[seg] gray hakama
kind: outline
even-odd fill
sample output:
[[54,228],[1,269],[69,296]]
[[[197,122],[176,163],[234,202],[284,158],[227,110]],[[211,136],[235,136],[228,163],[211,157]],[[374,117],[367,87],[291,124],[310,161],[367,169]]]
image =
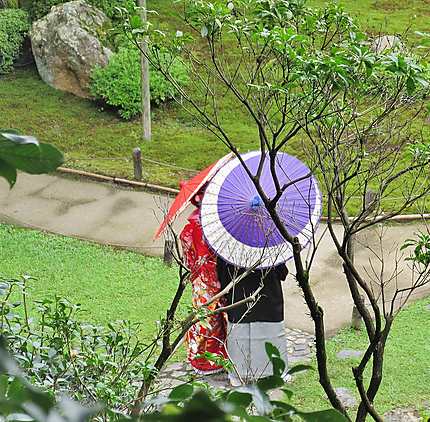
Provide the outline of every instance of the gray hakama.
[[[273,374],[272,366],[266,353],[265,342],[271,343],[278,348],[283,359],[287,364],[287,342],[284,323],[284,308],[281,281],[285,279],[287,272],[285,264],[268,270],[256,270],[249,274],[243,279],[226,295],[228,304],[232,304],[252,295],[263,283],[263,287],[259,293],[260,299],[252,305],[243,305],[228,311],[227,348],[228,356],[234,367],[234,371],[230,372],[229,377],[233,385],[252,382],[259,378],[265,377]],[[245,271],[226,263],[219,258],[217,263],[218,275],[222,288],[226,287],[232,280]]]

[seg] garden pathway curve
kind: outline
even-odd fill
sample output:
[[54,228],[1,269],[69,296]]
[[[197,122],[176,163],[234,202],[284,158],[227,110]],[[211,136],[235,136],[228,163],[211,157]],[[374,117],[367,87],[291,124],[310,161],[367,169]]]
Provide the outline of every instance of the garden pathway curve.
[[[0,222],[5,222],[65,235],[78,237],[101,243],[132,249],[151,255],[161,255],[163,251],[162,241],[153,242],[152,237],[165,208],[169,205],[169,197],[123,188],[109,184],[52,175],[31,176],[20,173],[16,186],[10,191],[6,182],[0,179]],[[327,235],[323,238],[316,256],[311,275],[316,297],[325,310],[325,319],[328,335],[351,322],[352,302],[342,274],[342,268],[331,240]],[[311,333],[313,328],[300,291],[291,275],[284,284],[286,321],[288,327]],[[383,246],[385,253],[394,252],[396,246],[421,228],[418,224],[393,224],[386,227]],[[378,233],[374,230],[369,230],[359,235],[355,261],[359,264],[367,264],[372,255],[370,248],[378,249]],[[397,280],[399,287],[408,281],[406,271]],[[414,298],[430,294],[430,285],[420,291]],[[387,276],[394,269],[393,265],[386,265]],[[177,223],[177,227],[183,225],[185,216]],[[322,224],[319,229],[320,234],[326,227]],[[386,292],[388,300],[390,292]],[[389,290],[394,288],[394,283]]]

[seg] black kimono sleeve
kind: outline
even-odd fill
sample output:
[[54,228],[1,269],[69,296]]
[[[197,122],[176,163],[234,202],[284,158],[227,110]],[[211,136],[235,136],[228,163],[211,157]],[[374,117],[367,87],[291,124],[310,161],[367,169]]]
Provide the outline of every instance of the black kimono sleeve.
[[[251,296],[263,283],[263,289],[258,293],[259,298],[256,302],[249,304],[245,304],[228,311],[228,318],[230,322],[235,323],[266,322],[279,322],[284,320],[284,304],[282,291],[281,280],[285,279],[288,273],[287,267],[283,264],[270,269],[260,270],[254,270],[238,283],[233,288],[226,296],[228,303],[232,304]],[[224,288],[233,280],[246,271],[246,269],[236,267],[219,258],[217,260],[217,271],[219,280],[222,288]]]

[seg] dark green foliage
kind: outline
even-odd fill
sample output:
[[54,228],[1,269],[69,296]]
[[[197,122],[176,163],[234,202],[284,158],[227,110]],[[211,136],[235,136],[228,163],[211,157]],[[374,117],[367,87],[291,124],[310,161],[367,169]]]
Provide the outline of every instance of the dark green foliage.
[[17,8],[19,7],[19,3],[18,0],[0,0],[0,9],[9,8]]
[[421,273],[426,273],[430,265],[430,233],[421,232],[416,234],[415,238],[411,239],[407,239],[400,249],[400,250],[404,250],[409,248],[413,248],[411,253],[408,257],[404,258],[409,261],[412,261],[417,268]]
[[[134,0],[88,0],[87,3],[92,5],[98,8],[104,12],[109,18],[114,19],[117,15],[116,8],[120,7],[125,9],[132,10],[134,6]],[[30,10],[30,16],[32,21],[38,20],[50,12],[51,8],[54,6],[68,2],[69,0],[36,0],[38,1],[33,1]]]
[[[141,75],[140,52],[136,47],[130,46],[125,47],[121,47],[118,52],[113,54],[108,65],[104,68],[99,67],[95,68],[92,74],[92,78],[91,91],[94,96],[103,100],[109,105],[116,107],[121,117],[129,119],[135,116],[141,112]],[[151,101],[156,104],[162,103],[174,97],[176,92],[172,86],[164,77],[161,73],[152,68],[150,71],[150,79]],[[162,59],[169,71],[180,84],[184,84],[188,81],[187,72],[185,66],[179,59],[172,59],[170,55],[164,54]]]
[[[26,276],[21,279],[0,279],[0,330],[2,338],[0,346],[0,415],[10,417],[6,420],[26,420],[23,416],[32,416],[34,420],[44,422],[57,411],[66,414],[68,421],[86,421],[97,415],[106,421],[122,421],[130,412],[139,389],[139,381],[146,378],[152,369],[150,364],[154,343],[144,345],[139,339],[138,333],[139,325],[123,321],[108,324],[105,328],[80,321],[80,306],[58,297],[53,300],[32,301],[27,284],[30,278]],[[231,421],[232,414],[247,422],[258,414],[258,421],[292,421],[294,415],[307,422],[320,421],[345,422],[345,418],[334,410],[304,413],[288,403],[293,393],[284,387],[284,381],[279,374],[261,380],[258,384],[245,386],[230,390],[219,390],[208,387],[205,383],[191,379],[186,383],[178,385],[168,395],[150,396],[143,404],[141,417],[130,420],[179,421],[193,420],[216,421]],[[281,387],[285,397],[285,402],[271,400],[268,392]],[[279,351],[271,345],[266,345],[273,366],[278,365]],[[290,373],[309,368],[302,365],[291,369]],[[21,415],[19,419],[12,418],[13,413]],[[79,404],[63,397],[69,397],[83,404]],[[59,403],[53,398],[61,397]],[[64,421],[58,417],[54,420]]]
[[32,21],[35,21],[41,18],[50,12],[51,8],[59,4],[65,3],[67,1],[59,0],[39,0],[37,1],[33,1],[30,10],[30,16]]
[[13,64],[20,52],[25,36],[29,29],[28,15],[24,10],[16,9],[2,9],[0,12],[0,74],[10,72],[13,68]]
[[[141,355],[147,349],[138,336],[140,326],[126,321],[118,321],[103,327],[83,322],[79,319],[80,315],[80,306],[71,303],[65,299],[57,297],[53,300],[32,301],[27,286],[28,276],[22,279],[0,280],[0,330],[9,343],[9,351],[18,362],[32,383],[56,395],[64,393],[86,403],[101,402],[118,409],[123,409],[136,395],[136,380],[141,380],[150,369]],[[30,308],[34,308],[34,318],[29,317]]]
[[19,135],[16,131],[0,129],[0,177],[4,177],[9,183],[12,188],[15,183],[17,176],[17,169],[30,174],[42,174],[52,172],[63,163],[63,155],[58,149],[49,144],[39,143],[37,139],[31,136],[25,136]]
[[82,422],[89,420],[90,416],[95,415],[99,409],[98,406],[90,409],[84,407],[66,398],[57,403],[52,395],[36,388],[28,381],[15,361],[7,352],[5,338],[0,336],[0,412],[2,420],[13,421],[30,421],[45,422],[49,420],[54,420],[58,422]]
[[89,3],[103,11],[109,18],[114,19],[118,17],[117,8],[122,8],[126,9],[130,11],[134,9],[135,5],[135,0],[88,0]]

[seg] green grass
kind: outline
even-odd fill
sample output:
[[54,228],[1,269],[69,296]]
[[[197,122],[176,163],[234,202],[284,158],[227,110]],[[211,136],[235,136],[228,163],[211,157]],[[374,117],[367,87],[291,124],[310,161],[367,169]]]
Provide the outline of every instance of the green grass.
[[[131,159],[132,148],[140,146],[144,160],[144,181],[177,188],[179,180],[188,178],[193,174],[192,170],[199,170],[228,152],[226,147],[189,117],[179,106],[172,104],[153,109],[153,141],[149,143],[141,140],[141,129],[139,119],[129,122],[119,119],[113,111],[101,111],[96,103],[75,97],[51,88],[41,81],[35,69],[21,70],[0,79],[0,127],[16,128],[24,133],[33,134],[43,141],[55,144],[65,153],[68,167],[128,178],[134,177]],[[415,30],[430,31],[428,0],[406,0],[399,2],[388,0],[343,1],[345,7],[363,26],[373,32],[402,33],[409,28],[412,36]],[[243,152],[258,148],[257,129],[229,95],[220,97],[219,104],[222,111],[220,118],[226,131]],[[171,0],[149,0],[148,7],[160,13],[158,19],[171,27],[179,27],[180,23]],[[287,150],[300,158],[305,157],[299,139],[289,145]],[[157,164],[153,161],[171,164],[181,168],[174,168]],[[323,5],[323,0],[311,0],[310,4]]]
[[[338,2],[344,6],[346,11],[356,18],[363,28],[375,34],[403,34],[407,32],[410,37],[415,41],[419,41],[428,45],[427,41],[422,39],[414,34],[415,31],[426,32],[430,30],[429,18],[430,14],[427,0],[403,0],[399,1],[387,0],[345,0]],[[323,5],[327,1],[321,0],[310,0],[310,4],[318,6]]]
[[[74,239],[0,224],[0,277],[17,277],[26,273],[36,278],[30,281],[31,298],[38,299],[60,296],[65,297],[74,303],[80,303],[85,311],[82,316],[84,320],[103,324],[120,319],[128,319],[134,322],[141,322],[143,326],[143,336],[149,339],[155,330],[155,322],[162,317],[170,301],[176,285],[176,270],[163,265],[159,259],[146,257],[132,252],[123,251]],[[430,352],[430,311],[425,308],[430,302],[429,297],[406,308],[395,321],[387,349],[384,371],[384,381],[376,404],[379,410],[385,411],[396,407],[419,406],[430,398],[428,357]],[[335,387],[346,387],[354,391],[351,373],[352,360],[338,360],[334,355],[344,348],[362,350],[366,345],[364,333],[359,334],[345,329],[327,343],[330,373]],[[329,407],[318,382],[316,373],[312,371],[298,377],[292,385],[295,404],[305,409],[313,410]],[[185,295],[180,314],[184,314],[189,297]],[[185,359],[182,350],[174,359]]]
[[[378,411],[383,412],[396,408],[412,407],[420,410],[424,404],[430,400],[430,367],[429,363],[430,347],[430,310],[425,307],[430,303],[430,297],[412,304],[401,312],[395,320],[387,346],[385,357],[383,382],[375,404]],[[334,387],[347,387],[351,392],[355,392],[354,384],[351,369],[358,361],[354,359],[340,360],[336,358],[336,353],[344,349],[365,350],[366,341],[364,331],[359,334],[348,329],[342,331],[327,343],[329,371]],[[318,382],[317,373],[312,370],[297,377],[292,386],[295,393],[294,398],[295,404],[310,410],[328,408],[328,402]],[[311,363],[316,369],[316,362]],[[358,400],[358,394],[354,394]]]
[[56,295],[67,298],[72,302],[81,304],[84,312],[81,319],[102,324],[121,319],[142,323],[144,338],[151,337],[155,331],[156,321],[163,317],[177,286],[176,270],[165,266],[160,259],[145,257],[136,253],[114,249],[106,246],[101,246],[80,240],[24,229],[20,229],[7,225],[0,225],[0,277],[13,278],[26,274],[36,278],[30,281],[30,294],[33,299],[51,298]]
[[[198,170],[227,153],[227,149],[204,130],[196,125],[184,112],[171,104],[153,111],[153,141],[149,143],[142,141],[140,137],[141,131],[139,120],[129,122],[121,120],[112,112],[99,110],[95,103],[52,89],[41,81],[36,71],[32,69],[17,72],[0,80],[0,109],[8,112],[0,114],[0,127],[16,128],[22,132],[33,134],[43,141],[53,143],[64,152],[69,167],[133,178],[133,166],[130,160],[132,149],[138,146],[142,149],[142,157],[192,170]],[[234,109],[234,104],[224,104],[227,116],[225,123],[227,129],[245,151],[254,148],[255,131],[245,118],[229,111]],[[152,182],[177,187],[180,179],[189,177],[192,172],[179,170],[150,163],[144,161],[144,178]]]

